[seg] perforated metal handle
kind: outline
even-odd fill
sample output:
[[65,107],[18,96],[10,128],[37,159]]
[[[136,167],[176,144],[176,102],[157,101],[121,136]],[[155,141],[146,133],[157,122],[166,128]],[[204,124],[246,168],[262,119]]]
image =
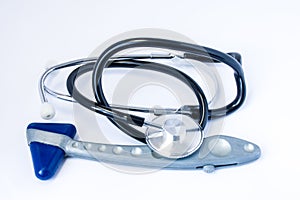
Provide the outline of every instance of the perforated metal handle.
[[50,132],[34,129],[28,129],[27,132],[28,145],[32,142],[37,142],[59,147],[69,156],[106,162],[123,165],[143,167],[182,169],[197,169],[202,168],[207,172],[211,172],[217,167],[221,167],[244,164],[255,160],[260,157],[260,148],[256,145],[250,142],[236,138],[222,135],[208,137],[204,139],[203,143],[197,151],[188,157],[181,159],[167,159],[154,154],[146,145],[135,146],[125,145],[118,145],[95,143],[78,141],[74,140],[67,136]]

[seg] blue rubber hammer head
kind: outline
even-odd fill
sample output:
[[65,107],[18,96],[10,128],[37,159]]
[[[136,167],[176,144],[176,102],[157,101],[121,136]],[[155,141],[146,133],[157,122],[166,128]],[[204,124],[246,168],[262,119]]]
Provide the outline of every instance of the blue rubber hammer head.
[[[65,156],[64,150],[58,147],[43,143],[39,142],[31,142],[29,143],[33,164],[36,177],[42,180],[47,180],[54,176],[64,160]],[[32,123],[28,125],[27,129],[32,131],[36,130],[51,132],[58,134],[65,135],[73,139],[76,133],[76,129],[74,125],[70,124],[56,123]]]

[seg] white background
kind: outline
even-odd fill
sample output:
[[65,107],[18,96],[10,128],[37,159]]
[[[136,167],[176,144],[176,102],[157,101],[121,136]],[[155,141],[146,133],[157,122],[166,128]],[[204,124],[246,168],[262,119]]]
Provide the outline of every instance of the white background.
[[[1,132],[0,199],[58,199],[62,198],[83,199],[93,198],[102,199],[234,199],[300,199],[299,182],[300,177],[299,136],[299,82],[300,6],[299,1],[218,1],[195,1],[129,0],[117,2],[112,0],[92,1],[0,1],[0,13],[1,101]],[[39,99],[37,89],[37,81],[45,66],[54,61],[58,63],[88,56],[94,48],[114,35],[137,28],[160,28],[172,30],[185,35],[200,44],[224,51],[236,51],[242,54],[248,89],[247,99],[243,107],[237,112],[227,117],[223,130],[223,134],[231,135],[257,143],[262,148],[262,155],[259,160],[248,165],[219,170],[212,174],[206,174],[202,171],[160,171],[155,173],[140,175],[133,175],[116,172],[96,162],[74,159],[67,160],[56,177],[48,181],[40,181],[34,176],[29,148],[26,143],[25,130],[28,123],[35,121],[43,121],[39,117]]]

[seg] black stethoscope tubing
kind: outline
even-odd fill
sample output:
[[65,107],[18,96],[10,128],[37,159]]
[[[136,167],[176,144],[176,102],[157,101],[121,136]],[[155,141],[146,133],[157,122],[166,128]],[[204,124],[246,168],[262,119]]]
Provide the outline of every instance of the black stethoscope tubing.
[[[139,126],[143,126],[144,118],[135,115],[131,115],[126,113],[120,112],[116,110],[112,110],[103,93],[100,98],[102,103],[92,101],[82,94],[78,89],[75,84],[77,79],[84,74],[92,71],[94,67],[93,63],[89,63],[91,64],[84,65],[77,68],[71,72],[67,80],[67,88],[70,95],[79,103],[90,110],[103,115],[107,116],[109,120],[121,130],[132,137],[140,141],[144,142],[145,134],[130,126],[132,124]],[[178,79],[187,85],[194,93],[197,99],[199,105],[198,107],[198,111],[202,110],[202,112],[197,112],[193,117],[199,121],[199,125],[204,129],[208,119],[208,108],[207,101],[203,92],[201,88],[194,80],[184,73],[178,70],[163,64],[147,62],[143,61],[132,60],[128,61],[115,61],[106,68],[135,68],[139,69],[156,71],[162,73],[167,74]],[[129,124],[117,118],[115,117],[119,115],[124,116],[126,115],[128,120],[132,120]],[[116,114],[109,117],[106,112],[103,112],[103,109],[107,109]],[[140,112],[140,110],[128,109],[131,111],[136,111]],[[101,79],[98,83],[102,86]],[[95,107],[99,107],[99,109],[95,109]]]
[[[216,50],[209,48],[192,44],[162,39],[148,38],[134,38],[117,42],[105,50],[99,57],[95,64],[84,65],[74,70],[69,76],[67,82],[68,93],[79,103],[85,107],[100,114],[107,116],[111,122],[124,132],[138,140],[144,142],[144,134],[129,125],[132,124],[143,127],[145,119],[136,115],[132,115],[111,109],[109,104],[106,99],[103,90],[101,81],[102,79],[102,74],[105,68],[133,68],[137,67],[147,70],[152,70],[170,75],[180,80],[189,86],[193,91],[197,98],[199,104],[198,108],[199,112],[199,123],[200,127],[204,128],[208,119],[224,116],[233,112],[239,108],[245,100],[246,90],[244,75],[241,65],[240,55],[235,53],[226,54]],[[234,76],[237,89],[236,96],[233,101],[223,107],[215,109],[208,109],[206,98],[201,88],[194,80],[184,73],[174,68],[161,64],[132,59],[115,61],[110,61],[110,58],[121,51],[132,48],[136,48],[138,47],[154,47],[185,52],[183,58],[199,61],[206,60],[212,62],[222,62],[226,64],[234,70]],[[97,102],[92,101],[84,96],[76,87],[75,83],[77,78],[88,71],[93,71],[93,89],[96,101]],[[112,112],[105,112],[106,109]]]

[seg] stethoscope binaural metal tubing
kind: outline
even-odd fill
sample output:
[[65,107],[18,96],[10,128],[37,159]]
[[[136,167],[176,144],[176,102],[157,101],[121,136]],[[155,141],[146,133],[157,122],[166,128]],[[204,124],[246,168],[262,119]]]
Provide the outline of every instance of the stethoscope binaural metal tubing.
[[[45,82],[48,76],[55,71],[70,67],[83,66],[89,65],[94,65],[97,59],[98,58],[83,58],[85,59],[80,59],[57,65],[46,70],[41,77],[39,81],[39,88],[40,96],[42,103],[48,102],[45,92],[59,99],[66,101],[72,102],[76,102],[73,97],[69,94],[63,94],[53,90],[46,86]],[[242,104],[241,98],[244,98],[242,94],[245,94],[245,86],[241,85],[242,81],[235,77],[237,89],[237,94],[234,101],[222,108],[218,109],[209,109],[209,119],[223,116],[232,112],[237,109],[232,108],[233,102],[238,102],[236,103]],[[121,105],[123,106],[117,105],[110,105],[110,107],[122,110],[141,112],[154,112],[153,108],[132,107]],[[209,60],[202,56],[201,60],[207,62],[219,62],[216,60]],[[169,112],[173,112],[177,110],[173,108],[163,108],[164,111]],[[234,56],[239,55],[235,53],[228,53],[229,55]],[[217,110],[221,110],[223,114],[215,115],[218,113]],[[93,66],[90,70],[91,71],[93,70]]]

